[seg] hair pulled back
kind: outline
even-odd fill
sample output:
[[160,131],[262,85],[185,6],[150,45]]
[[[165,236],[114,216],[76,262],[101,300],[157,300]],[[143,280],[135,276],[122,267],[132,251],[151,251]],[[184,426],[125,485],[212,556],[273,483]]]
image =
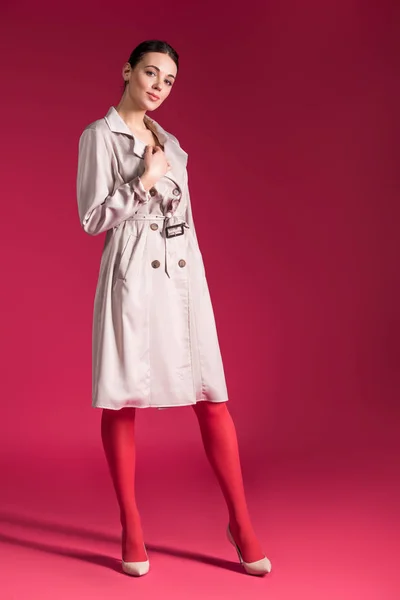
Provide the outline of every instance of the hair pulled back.
[[[157,52],[167,54],[175,62],[178,72],[179,68],[179,56],[175,49],[165,41],[153,39],[154,40],[146,40],[137,45],[131,53],[127,62],[130,64],[132,69],[137,65],[145,54],[151,52]],[[126,80],[123,85],[123,90],[125,90],[127,84]]]

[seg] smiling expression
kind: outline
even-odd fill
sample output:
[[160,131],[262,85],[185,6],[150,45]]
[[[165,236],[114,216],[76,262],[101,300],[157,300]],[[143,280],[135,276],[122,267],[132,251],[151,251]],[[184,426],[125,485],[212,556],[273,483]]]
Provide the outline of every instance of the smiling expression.
[[128,80],[126,92],[131,98],[135,105],[145,110],[153,110],[159,107],[169,95],[175,83],[177,72],[177,68],[175,62],[167,54],[155,52],[148,52],[142,58],[138,64],[132,70],[128,62],[124,65],[123,74],[125,80]]

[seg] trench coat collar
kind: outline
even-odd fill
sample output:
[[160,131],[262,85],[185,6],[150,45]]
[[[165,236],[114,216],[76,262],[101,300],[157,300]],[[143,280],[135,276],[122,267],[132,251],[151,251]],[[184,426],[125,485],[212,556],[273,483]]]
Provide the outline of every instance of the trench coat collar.
[[[144,118],[150,129],[153,128],[160,142],[164,147],[164,152],[171,165],[171,169],[164,175],[176,183],[182,188],[184,183],[184,174],[187,163],[188,155],[180,146],[156,121],[145,115]],[[136,137],[119,114],[115,107],[111,106],[104,118],[110,130],[116,133],[121,133],[132,137],[134,141],[134,147],[133,151],[136,156],[143,159],[146,145],[143,141]]]

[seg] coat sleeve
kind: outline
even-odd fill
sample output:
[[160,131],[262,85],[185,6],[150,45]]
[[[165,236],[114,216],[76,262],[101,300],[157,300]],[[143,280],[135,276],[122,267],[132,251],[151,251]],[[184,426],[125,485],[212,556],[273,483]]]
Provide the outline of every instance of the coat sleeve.
[[85,129],[81,135],[79,141],[77,177],[77,197],[79,217],[84,231],[91,235],[96,235],[112,228],[134,214],[140,204],[149,202],[151,197],[142,184],[139,176],[121,185],[114,190],[114,180],[112,172],[112,151],[107,145],[101,131],[94,129]]

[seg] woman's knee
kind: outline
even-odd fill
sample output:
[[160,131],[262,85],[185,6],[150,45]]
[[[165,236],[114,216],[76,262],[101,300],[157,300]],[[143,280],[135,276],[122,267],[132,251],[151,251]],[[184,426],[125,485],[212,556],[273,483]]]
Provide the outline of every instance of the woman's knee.
[[116,420],[120,421],[125,420],[131,420],[135,419],[136,413],[136,407],[125,407],[118,409],[110,409],[102,408],[102,420],[105,421]]
[[228,411],[227,403],[225,402],[200,401],[193,405],[193,409],[198,416],[205,415],[212,417],[213,416],[218,416],[227,413]]

